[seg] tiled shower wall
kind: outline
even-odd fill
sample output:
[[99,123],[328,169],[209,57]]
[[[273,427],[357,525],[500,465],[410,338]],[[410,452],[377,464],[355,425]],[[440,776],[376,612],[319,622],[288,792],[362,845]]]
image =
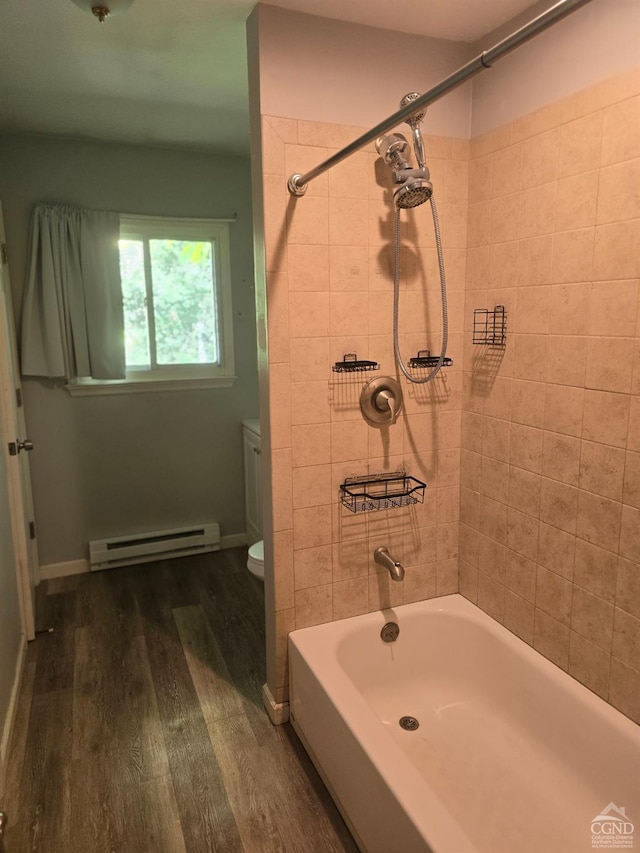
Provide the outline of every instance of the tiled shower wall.
[[[358,136],[364,129],[262,116],[261,133],[268,313],[269,397],[271,441],[277,701],[287,699],[286,638],[290,630],[458,590],[459,479],[462,384],[462,331],[465,283],[469,141],[429,136],[426,141],[441,222],[449,291],[450,348],[455,365],[429,386],[410,386],[402,379],[405,412],[396,425],[381,430],[367,426],[360,413],[359,398],[363,384],[374,376],[395,375],[392,346],[393,217],[389,188],[390,174],[372,149],[361,151],[310,184],[306,196],[292,199],[285,186],[290,173],[306,171]],[[425,347],[439,353],[441,339],[438,267],[430,212],[427,204],[403,215],[402,285],[400,323],[404,361]],[[424,505],[356,515],[338,505],[338,488],[344,477],[402,469],[428,483]],[[404,582],[394,582],[373,561],[373,549],[384,544],[407,569]],[[380,372],[344,375],[330,369],[349,352],[381,363]]]
[[[460,591],[532,646],[639,723],[640,719],[640,73],[636,72],[588,89],[471,141],[461,473]],[[498,303],[507,307],[507,342],[504,350],[470,345],[473,308],[492,308]]]

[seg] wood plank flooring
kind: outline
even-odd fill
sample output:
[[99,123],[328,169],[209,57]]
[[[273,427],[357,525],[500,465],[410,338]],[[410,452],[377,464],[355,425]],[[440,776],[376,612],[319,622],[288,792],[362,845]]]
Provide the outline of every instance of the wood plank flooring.
[[357,849],[334,804],[289,725],[273,728],[261,704],[261,686],[265,679],[263,587],[245,570],[246,549],[235,550],[42,582],[38,590],[37,629],[43,631],[29,647],[9,761],[5,809],[9,818],[3,853],[251,853],[357,853]]

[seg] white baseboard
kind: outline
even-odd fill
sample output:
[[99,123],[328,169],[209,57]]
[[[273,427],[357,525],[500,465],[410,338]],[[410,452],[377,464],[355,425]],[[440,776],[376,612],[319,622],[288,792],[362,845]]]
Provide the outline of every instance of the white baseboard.
[[16,663],[14,678],[10,699],[2,731],[2,737],[0,741],[0,797],[4,796],[8,754],[15,721],[17,712],[19,694],[25,665],[27,645],[25,638],[21,636],[21,643]]
[[290,711],[289,702],[277,703],[275,700],[267,684],[264,684],[262,688],[262,696],[264,706],[273,725],[280,725],[289,721]]
[[[89,561],[85,559],[76,560],[44,565],[39,566],[39,581],[84,573],[90,571]],[[246,533],[239,533],[220,537],[220,549],[226,549],[244,546],[248,543]]]
[[66,576],[79,574],[89,572],[89,563],[87,559],[81,559],[64,562],[39,566],[39,578],[41,581]]

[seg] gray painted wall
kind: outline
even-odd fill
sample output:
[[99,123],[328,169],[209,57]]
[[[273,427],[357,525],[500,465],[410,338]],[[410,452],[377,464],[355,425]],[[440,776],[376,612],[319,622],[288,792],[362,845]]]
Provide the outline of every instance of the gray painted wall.
[[244,532],[244,507],[241,420],[258,414],[250,173],[249,158],[219,156],[208,152],[90,142],[47,137],[6,135],[0,138],[0,196],[4,211],[15,311],[20,314],[30,217],[33,206],[39,201],[60,202],[137,214],[216,218],[237,215],[237,222],[230,227],[236,372],[239,377],[233,388],[101,397],[71,397],[58,382],[28,379],[24,383],[25,409],[28,432],[36,447],[31,457],[35,509],[41,565],[84,558],[89,539],[208,521],[219,521],[222,535]]

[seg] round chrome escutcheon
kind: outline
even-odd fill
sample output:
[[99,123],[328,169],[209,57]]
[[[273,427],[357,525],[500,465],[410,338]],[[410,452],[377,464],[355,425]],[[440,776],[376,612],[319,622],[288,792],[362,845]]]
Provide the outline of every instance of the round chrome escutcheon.
[[419,728],[419,721],[415,717],[409,716],[404,716],[400,718],[399,723],[400,727],[408,731],[414,731]]

